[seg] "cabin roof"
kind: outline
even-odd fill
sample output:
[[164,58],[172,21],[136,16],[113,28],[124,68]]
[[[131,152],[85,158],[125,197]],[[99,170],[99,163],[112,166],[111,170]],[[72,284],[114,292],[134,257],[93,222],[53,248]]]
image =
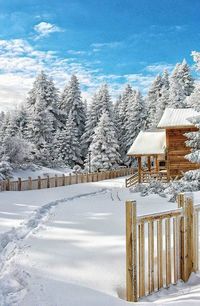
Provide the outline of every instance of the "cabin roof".
[[127,155],[131,156],[148,155],[161,155],[165,153],[166,141],[166,139],[165,130],[157,130],[141,131],[136,138],[129,150],[127,154]]
[[160,121],[158,125],[158,128],[177,128],[190,127],[195,126],[187,119],[189,119],[200,114],[192,108],[179,108],[181,109],[166,108]]

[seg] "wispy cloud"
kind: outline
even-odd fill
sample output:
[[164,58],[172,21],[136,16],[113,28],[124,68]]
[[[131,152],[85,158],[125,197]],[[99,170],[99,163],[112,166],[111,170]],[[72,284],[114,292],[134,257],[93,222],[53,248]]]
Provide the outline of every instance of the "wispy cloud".
[[164,70],[168,70],[170,72],[173,70],[174,66],[173,64],[163,63],[154,63],[154,64],[146,66],[145,69],[148,72],[160,74],[162,74]]
[[117,48],[123,46],[124,42],[120,41],[114,41],[112,42],[97,43],[93,43],[89,46],[92,48],[93,52],[98,52],[102,50],[103,49],[109,48],[112,49]]
[[87,51],[77,50],[68,50],[67,53],[71,55],[85,55],[89,53]]
[[35,39],[39,39],[40,38],[49,36],[49,34],[57,32],[62,32],[65,30],[63,29],[58,26],[54,24],[48,23],[50,22],[40,22],[40,23],[35,25],[34,28],[34,29],[37,33],[37,37],[36,35]]

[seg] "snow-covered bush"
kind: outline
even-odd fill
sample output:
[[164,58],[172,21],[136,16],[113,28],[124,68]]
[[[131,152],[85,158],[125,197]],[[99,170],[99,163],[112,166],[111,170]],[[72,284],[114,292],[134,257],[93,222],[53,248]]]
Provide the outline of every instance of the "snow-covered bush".
[[83,172],[82,169],[79,165],[75,165],[73,168],[73,173],[78,174],[82,173]]
[[33,145],[18,136],[12,137],[9,136],[4,139],[2,148],[1,149],[1,158],[8,161],[15,167],[24,163],[32,162],[33,158],[33,157],[31,153],[33,149]]
[[0,162],[0,180],[4,180],[4,179],[12,177],[12,170],[13,170],[11,165],[8,161],[4,160]]
[[146,196],[152,194],[158,194],[163,197],[165,197],[165,189],[167,184],[163,183],[160,181],[153,179],[148,183],[138,184],[134,187],[130,189],[130,191],[136,193],[136,192],[140,192],[141,196]]

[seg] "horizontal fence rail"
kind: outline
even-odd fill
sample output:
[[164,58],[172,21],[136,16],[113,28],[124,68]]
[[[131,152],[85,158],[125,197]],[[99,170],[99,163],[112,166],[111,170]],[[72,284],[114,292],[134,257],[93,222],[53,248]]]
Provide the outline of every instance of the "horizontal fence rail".
[[180,194],[178,197],[178,208],[174,210],[137,217],[137,209],[135,201],[127,201],[126,205],[126,292],[127,300],[136,302],[140,298],[148,295],[163,288],[168,288],[171,284],[176,284],[178,280],[188,281],[191,272],[196,272],[199,268],[199,220],[200,206],[194,206],[192,197],[188,194]]
[[23,180],[19,177],[17,181],[8,180],[0,181],[0,191],[18,191],[33,190],[58,187],[70,185],[90,182],[94,182],[130,175],[134,172],[132,168],[120,168],[115,170],[89,173],[68,175],[57,176],[51,177],[47,176],[46,178],[41,178],[39,175],[37,179],[28,178],[28,180]]

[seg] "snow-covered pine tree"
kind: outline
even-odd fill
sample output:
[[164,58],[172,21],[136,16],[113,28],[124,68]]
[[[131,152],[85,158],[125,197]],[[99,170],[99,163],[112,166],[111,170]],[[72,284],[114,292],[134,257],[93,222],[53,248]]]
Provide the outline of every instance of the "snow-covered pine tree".
[[51,151],[53,136],[54,134],[52,117],[50,113],[48,108],[46,106],[46,102],[45,98],[46,98],[42,90],[37,93],[37,98],[34,105],[34,109],[31,110],[30,115],[30,119],[27,130],[28,138],[28,140],[35,144],[36,148],[38,151],[37,157],[37,161],[42,164],[44,160],[45,162],[45,166],[49,165],[50,166],[51,166],[50,149]]
[[85,159],[87,157],[88,149],[92,140],[93,134],[94,134],[94,130],[98,123],[99,118],[98,109],[98,98],[96,93],[95,93],[92,98],[91,105],[90,105],[86,115],[86,118],[85,131],[81,138],[81,141],[82,155],[84,158]]
[[78,132],[78,129],[76,123],[74,122],[74,118],[72,114],[72,111],[70,111],[66,125],[64,129],[60,132],[59,139],[59,144],[58,146],[59,150],[60,160],[62,159],[66,165],[72,168],[76,165],[82,165],[83,163],[81,157],[81,150]]
[[191,74],[190,68],[185,59],[184,59],[179,68],[180,81],[182,85],[184,94],[186,98],[187,97],[190,96],[194,89],[194,80]]
[[[186,145],[191,148],[191,153],[186,156],[187,159],[194,163],[199,163],[200,165],[200,115],[193,117],[189,120],[197,127],[198,131],[194,132],[187,133],[186,135],[188,139],[188,141],[186,141]],[[199,83],[196,83],[195,86],[194,90],[187,100],[188,104],[194,108],[197,112],[200,112],[200,105],[199,101],[200,95],[200,88]],[[196,58],[197,53],[194,53],[194,58],[197,62],[197,67],[200,71],[199,67],[200,59],[198,56]],[[197,170],[198,174],[194,173],[194,180],[197,174],[199,177],[199,170]],[[191,177],[192,173],[190,176]]]
[[163,114],[166,107],[168,106],[169,102],[169,75],[167,70],[164,70],[162,77],[162,86],[160,92],[160,96],[158,99],[158,106],[156,110],[155,119],[155,127],[158,124]]
[[189,67],[186,62],[185,59],[181,64],[177,63],[174,69],[170,78],[169,99],[169,106],[173,108],[183,108],[188,107],[186,98],[191,94],[194,88],[194,81],[191,75]]
[[161,97],[161,91],[163,83],[162,82],[162,77],[159,75],[157,75],[157,76],[150,87],[150,88],[147,95],[147,114],[146,129],[153,128],[157,126],[157,121],[156,112],[159,106],[158,102],[160,97]]
[[120,164],[120,159],[119,148],[113,124],[107,112],[106,112],[104,113],[103,113],[95,130],[94,136],[91,144],[89,148],[89,150],[91,153],[91,167],[93,171],[98,171],[102,169],[112,169],[116,167]]
[[59,108],[59,100],[58,89],[56,88],[54,83],[52,79],[49,79],[47,75],[42,71],[41,71],[37,77],[33,84],[33,88],[29,91],[28,97],[26,101],[26,105],[28,109],[31,114],[34,114],[36,107],[36,106],[38,99],[42,99],[44,104],[45,104],[46,109],[49,113],[52,118],[51,120],[53,127],[55,133],[57,128],[57,127],[61,125],[61,122],[60,122],[62,118],[58,106]]
[[141,91],[136,91],[136,93],[132,93],[129,100],[127,107],[128,114],[127,123],[126,127],[127,127],[125,138],[126,140],[124,145],[126,149],[126,153],[130,147],[140,131],[144,129],[146,118],[146,110],[145,106],[144,101],[140,92]]
[[104,112],[108,112],[109,116],[112,117],[112,103],[109,91],[108,86],[107,84],[102,84],[97,94],[97,101],[98,99],[97,108],[97,112],[98,120],[99,120],[101,116]]
[[129,117],[127,108],[131,95],[135,94],[135,92],[129,84],[127,84],[123,92],[122,93],[121,99],[119,100],[118,113],[118,124],[117,122],[118,128],[118,133],[119,149],[120,155],[123,163],[125,163],[126,157],[127,157],[126,154],[127,153],[126,148],[126,139],[127,127],[127,123],[128,117]]
[[85,110],[84,105],[81,98],[81,93],[78,78],[74,75],[72,75],[72,76],[69,83],[65,88],[62,94],[61,99],[60,105],[61,111],[63,111],[65,115],[65,120],[67,120],[70,112],[78,131],[78,135],[79,141],[85,130]]
[[112,107],[113,109],[112,102],[110,96],[109,90],[107,84],[103,84],[95,94],[93,95],[91,105],[87,113],[87,117],[86,122],[85,131],[81,138],[83,156],[87,159],[87,155],[88,149],[92,141],[93,136],[94,134],[94,130],[96,127],[101,117],[104,112],[108,112],[109,116],[112,117],[113,115]]

